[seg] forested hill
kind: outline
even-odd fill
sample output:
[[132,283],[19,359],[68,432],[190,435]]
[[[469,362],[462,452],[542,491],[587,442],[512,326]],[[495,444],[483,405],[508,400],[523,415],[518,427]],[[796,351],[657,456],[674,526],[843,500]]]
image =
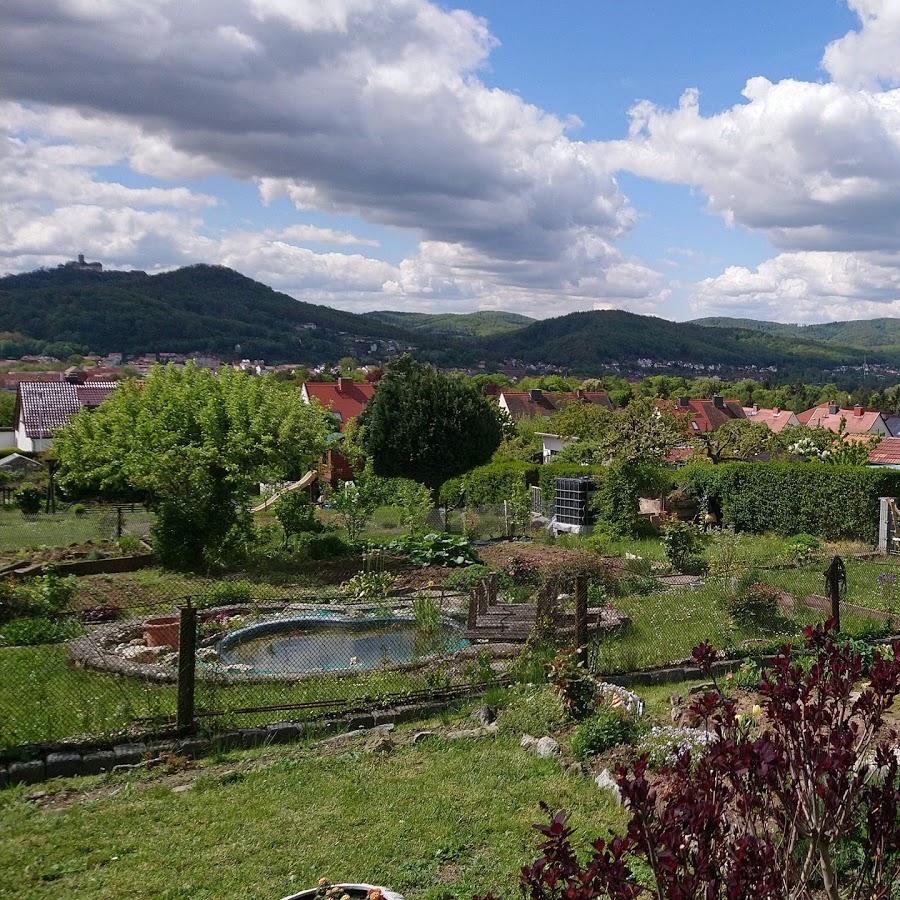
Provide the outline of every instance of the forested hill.
[[434,314],[410,312],[384,311],[375,311],[364,315],[419,334],[486,337],[513,332],[535,322],[532,318],[514,313],[499,311],[481,311],[463,314]]
[[739,328],[765,332],[795,339],[801,339],[873,351],[889,350],[892,354],[900,355],[900,318],[882,318],[846,321],[808,325],[789,324],[740,318],[720,317],[697,319],[692,323],[708,327],[731,329]]
[[663,361],[678,360],[696,363],[718,363],[731,366],[775,366],[800,371],[823,369],[859,363],[867,356],[869,362],[900,361],[900,354],[865,353],[862,349],[813,340],[803,336],[732,327],[715,329],[696,323],[676,323],[653,317],[641,316],[621,311],[594,311],[573,314],[537,322],[516,332],[487,340],[485,346],[489,356],[505,358],[514,357],[529,362],[541,361],[584,371],[595,369],[604,362],[624,362],[641,358]]
[[67,341],[97,352],[205,351],[264,359],[312,362],[354,354],[375,342],[410,342],[411,336],[401,329],[372,318],[298,301],[223,266],[196,265],[154,275],[138,272],[83,272],[61,269],[43,270],[0,278],[0,331],[18,332],[41,341]]
[[155,275],[138,272],[81,272],[68,269],[43,270],[0,278],[0,350],[15,356],[16,341],[24,354],[55,341],[97,352],[207,351],[224,355],[306,363],[334,362],[346,355],[365,361],[382,361],[411,348],[420,357],[444,366],[498,366],[511,359],[558,366],[578,374],[600,373],[609,363],[632,364],[645,357],[659,362],[716,363],[736,368],[778,366],[780,375],[815,377],[835,366],[886,363],[900,366],[900,320],[887,319],[804,327],[723,319],[679,323],[617,311],[591,311],[536,321],[516,314],[490,311],[463,315],[392,312],[356,314],[298,301],[223,266],[196,265]]

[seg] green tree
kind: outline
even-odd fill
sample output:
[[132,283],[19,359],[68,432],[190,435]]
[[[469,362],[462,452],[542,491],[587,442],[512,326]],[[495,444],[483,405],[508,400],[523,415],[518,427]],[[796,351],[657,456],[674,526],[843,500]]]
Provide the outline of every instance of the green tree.
[[408,477],[429,487],[435,497],[444,481],[488,461],[501,441],[501,426],[496,407],[475,388],[419,363],[407,356],[392,364],[360,418],[363,444],[372,461],[375,474],[385,477]]
[[15,409],[16,397],[15,393],[4,391],[0,393],[0,427],[9,428],[15,426]]
[[303,405],[296,390],[271,380],[224,368],[218,374],[190,366],[183,369],[156,367],[143,383],[126,381],[96,411],[79,413],[54,437],[54,452],[60,464],[59,483],[72,490],[91,491],[102,495],[142,497],[156,509],[155,548],[163,564],[175,567],[207,567],[229,561],[242,551],[253,531],[248,507],[255,484],[299,477],[320,455],[329,426],[325,411],[315,405]]
[[764,424],[743,419],[735,419],[710,432],[693,434],[693,444],[701,452],[714,464],[727,461],[744,460],[756,455],[781,449],[781,443],[778,436]]
[[577,439],[560,454],[559,460],[597,465],[616,461],[629,464],[654,466],[662,463],[670,450],[686,440],[685,425],[680,417],[666,409],[660,409],[649,397],[632,401],[625,409],[611,411],[585,404],[571,405],[555,416],[549,430]]

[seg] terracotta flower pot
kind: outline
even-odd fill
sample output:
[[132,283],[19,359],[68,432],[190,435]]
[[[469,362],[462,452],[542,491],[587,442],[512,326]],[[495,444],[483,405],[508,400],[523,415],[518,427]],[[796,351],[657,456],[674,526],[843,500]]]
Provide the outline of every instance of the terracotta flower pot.
[[148,647],[154,647],[167,646],[177,650],[179,645],[180,623],[179,616],[164,616],[147,619],[144,624],[144,641]]
[[[377,886],[365,884],[339,884],[335,886],[340,888],[354,900],[365,900],[371,891],[376,890],[380,892],[382,900],[405,900],[400,894]],[[283,898],[283,900],[312,900],[316,895],[318,889],[312,888]]]

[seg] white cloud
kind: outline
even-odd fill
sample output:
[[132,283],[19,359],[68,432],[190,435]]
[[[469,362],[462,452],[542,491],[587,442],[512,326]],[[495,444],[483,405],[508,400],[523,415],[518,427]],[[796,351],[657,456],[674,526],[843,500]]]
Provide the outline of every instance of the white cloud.
[[740,266],[729,267],[719,276],[703,280],[695,286],[692,302],[697,314],[746,316],[802,322],[818,322],[841,319],[900,315],[900,253],[797,252],[781,254],[760,264],[755,270]]
[[900,4],[895,0],[848,0],[848,4],[859,16],[863,27],[858,31],[853,31],[828,45],[823,58],[823,66],[829,73],[834,81],[854,87],[875,89],[880,84],[888,87],[900,85]]
[[[0,9],[5,48],[0,60],[0,89],[19,102],[20,129],[30,134],[42,129],[76,144],[123,156],[136,171],[172,180],[217,172],[258,182],[263,202],[287,196],[298,208],[361,216],[373,223],[412,229],[424,249],[407,267],[429,267],[430,246],[452,247],[453,270],[431,279],[421,297],[433,298],[438,280],[453,297],[525,295],[547,315],[618,296],[639,302],[658,298],[658,276],[638,262],[623,259],[613,243],[636,219],[595,145],[572,139],[577,120],[553,116],[507,91],[488,88],[478,76],[496,42],[483,19],[463,10],[445,10],[425,0],[252,0],[194,0],[190,3],[48,0],[37,11],[31,0],[8,0]],[[286,240],[351,244],[348,236],[317,234],[300,225]],[[638,277],[623,285],[625,271]]]
[[340,245],[354,245],[374,247],[378,247],[381,243],[375,239],[360,237],[349,232],[310,225],[294,225],[283,229],[280,234],[286,238],[303,242],[310,242]]

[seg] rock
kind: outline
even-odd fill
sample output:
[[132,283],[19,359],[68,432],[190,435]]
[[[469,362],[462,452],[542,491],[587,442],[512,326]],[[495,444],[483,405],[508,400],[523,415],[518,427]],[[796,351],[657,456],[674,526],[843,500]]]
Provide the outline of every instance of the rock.
[[130,661],[138,663],[152,663],[156,662],[164,655],[171,652],[171,649],[167,647],[149,647],[142,645],[128,645],[123,648],[119,654],[123,658]]
[[388,734],[393,731],[395,727],[393,723],[386,723],[374,727],[347,731],[342,733],[322,740],[317,742],[317,746],[333,746],[351,742],[360,739],[369,739],[375,736]]
[[534,748],[535,754],[540,758],[552,758],[559,755],[561,751],[558,742],[553,738],[549,736],[544,736],[538,740]]
[[611,706],[624,709],[637,716],[643,715],[644,709],[644,701],[635,693],[615,684],[600,681],[597,685],[596,692],[602,700]]
[[415,745],[428,738],[436,735],[436,732],[431,730],[424,730],[415,733],[412,738],[412,744]]
[[595,777],[595,782],[597,787],[612,793],[617,803],[622,806],[622,799],[620,790],[614,778],[608,769],[604,769]]
[[556,740],[551,737],[547,736],[537,739],[530,735],[525,734],[522,738],[520,744],[522,748],[532,752],[540,758],[550,758],[560,754],[560,747]]
[[172,788],[172,793],[183,793],[191,789],[192,784],[181,784],[176,786]]
[[218,658],[218,653],[216,649],[212,647],[205,647],[197,650],[197,658],[206,662],[215,662]]
[[488,725],[494,722],[497,717],[497,712],[495,708],[489,705],[484,705],[476,709],[471,713],[470,717],[482,725]]
[[583,776],[585,773],[585,768],[582,763],[573,762],[565,767],[566,773],[573,776]]

